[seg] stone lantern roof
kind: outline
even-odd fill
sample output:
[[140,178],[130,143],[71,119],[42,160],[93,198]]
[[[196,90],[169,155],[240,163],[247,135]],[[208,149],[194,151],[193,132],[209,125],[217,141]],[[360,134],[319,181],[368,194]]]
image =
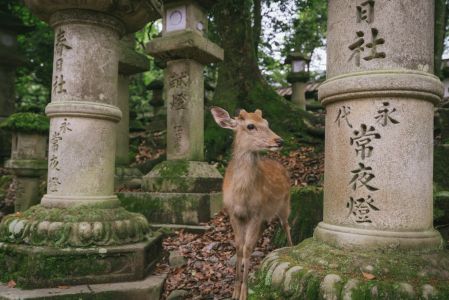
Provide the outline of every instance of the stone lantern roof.
[[302,60],[308,63],[311,61],[309,57],[305,55],[300,52],[291,52],[287,57],[285,61],[285,64],[290,64],[295,60]]
[[75,0],[71,1],[67,0],[25,0],[25,4],[32,10],[34,14],[45,22],[49,22],[52,15],[56,12],[61,10],[74,9],[88,10],[100,12],[111,15],[115,17],[123,22],[127,32],[135,32],[143,27],[150,21],[161,18],[162,10],[162,4],[161,0],[141,0],[121,1],[99,0]]

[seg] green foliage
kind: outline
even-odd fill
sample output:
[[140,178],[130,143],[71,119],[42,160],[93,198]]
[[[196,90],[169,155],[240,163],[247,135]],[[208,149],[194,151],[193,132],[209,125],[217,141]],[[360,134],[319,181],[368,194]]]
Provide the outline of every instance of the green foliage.
[[290,51],[295,50],[309,56],[310,57],[316,48],[320,47],[325,45],[325,41],[327,29],[327,0],[296,0],[298,11],[297,19],[293,20],[293,35],[290,37],[285,46],[285,51]]
[[49,119],[45,115],[33,113],[17,113],[11,115],[0,123],[0,129],[8,130],[14,132],[44,133],[48,133],[49,127]]
[[28,110],[28,106],[38,106],[40,111],[43,111],[45,106],[50,100],[50,91],[52,78],[53,42],[53,30],[45,23],[41,21],[36,17],[22,4],[18,1],[12,0],[6,0],[2,6],[3,10],[17,17],[22,21],[24,25],[29,26],[32,30],[26,33],[18,35],[19,53],[23,53],[26,63],[17,69],[16,82],[16,106],[19,110],[23,109]]

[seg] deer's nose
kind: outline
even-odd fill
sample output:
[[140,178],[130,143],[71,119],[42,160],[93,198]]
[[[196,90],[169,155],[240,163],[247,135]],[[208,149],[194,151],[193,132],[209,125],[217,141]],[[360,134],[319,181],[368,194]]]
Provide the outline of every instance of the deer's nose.
[[275,140],[276,144],[280,147],[283,146],[284,142],[284,140],[280,138],[276,138]]

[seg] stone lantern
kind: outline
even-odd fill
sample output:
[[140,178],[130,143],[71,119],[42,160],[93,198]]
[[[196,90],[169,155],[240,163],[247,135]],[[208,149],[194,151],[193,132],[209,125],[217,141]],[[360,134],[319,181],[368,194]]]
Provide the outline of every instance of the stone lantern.
[[145,72],[149,70],[149,60],[145,55],[134,50],[134,34],[128,34],[120,40],[118,87],[118,106],[122,113],[122,118],[118,124],[117,135],[116,163],[115,178],[115,188],[124,186],[132,188],[140,188],[142,173],[136,168],[130,166],[129,149],[129,141],[130,131],[134,129],[133,127],[136,123],[135,116],[130,123],[129,94],[129,82],[132,75]]
[[[281,298],[311,299],[447,299],[449,294],[449,253],[445,248],[440,234],[433,226],[433,138],[434,106],[440,102],[443,92],[441,81],[433,74],[434,52],[434,1],[356,1],[337,0],[328,2],[327,59],[327,79],[319,88],[319,98],[326,111],[323,221],[316,227],[313,238],[305,240],[293,248],[278,249],[267,257],[262,265],[258,282]],[[272,296],[265,290],[264,298]]]
[[45,116],[31,113],[17,113],[12,115],[2,122],[2,127],[12,132],[11,153],[10,159],[5,162],[5,167],[11,170],[16,179],[16,188],[15,211],[20,212],[24,211],[34,205],[39,204],[42,194],[40,193],[41,185],[47,170],[47,148],[49,121]]
[[[15,92],[14,84],[15,80],[15,69],[19,66],[24,63],[24,59],[18,50],[17,35],[30,31],[31,28],[23,25],[20,20],[4,12],[0,11],[0,121],[6,118],[14,112]],[[10,145],[11,137],[7,132],[0,131],[0,163],[9,156],[11,144]]]
[[[207,29],[206,11],[215,1],[185,1],[164,1],[163,24],[162,37],[154,39],[147,46],[148,53],[156,58],[166,62],[166,67],[164,71],[164,92],[167,109],[167,160],[155,166],[152,171],[143,177],[143,189],[148,192],[145,197],[149,202],[154,201],[161,204],[156,206],[168,208],[160,212],[153,212],[152,216],[161,223],[169,223],[197,225],[210,219],[217,196],[221,190],[222,177],[216,168],[204,161],[204,80],[203,71],[206,64],[217,62],[223,60],[223,50],[203,36]],[[183,207],[182,211],[178,210]]]
[[291,65],[291,72],[288,74],[287,81],[292,84],[292,92],[291,101],[299,107],[304,110],[306,109],[306,101],[305,94],[306,84],[309,79],[309,67],[310,59],[298,52],[291,52],[288,56],[285,62]]
[[[117,290],[124,286],[111,283],[125,281],[140,281],[147,276],[158,258],[161,250],[161,234],[149,232],[149,224],[143,215],[129,212],[122,208],[114,190],[117,129],[122,113],[117,106],[120,38],[141,28],[148,22],[159,18],[162,5],[159,1],[113,1],[26,0],[25,3],[36,16],[49,23],[55,32],[52,93],[52,102],[46,106],[46,113],[50,120],[49,138],[47,194],[43,196],[41,203],[19,214],[4,217],[0,224],[0,264],[3,274],[14,274],[17,284],[30,288],[53,287],[63,285],[108,283],[107,289]],[[12,255],[21,257],[21,265],[5,263]],[[120,297],[137,297],[135,289],[126,289]],[[148,293],[145,281],[138,288],[141,293]]]

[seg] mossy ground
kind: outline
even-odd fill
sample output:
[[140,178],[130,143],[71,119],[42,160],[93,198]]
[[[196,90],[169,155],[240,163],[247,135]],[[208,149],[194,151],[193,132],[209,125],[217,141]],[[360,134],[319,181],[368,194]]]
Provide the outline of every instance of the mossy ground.
[[[427,283],[431,285],[439,292],[431,299],[448,299],[449,293],[449,251],[424,252],[406,252],[394,250],[384,252],[360,251],[352,251],[334,248],[311,238],[292,248],[284,248],[277,251],[279,258],[274,261],[289,262],[291,267],[301,265],[304,269],[295,274],[291,282],[290,291],[286,292],[283,287],[274,286],[267,283],[268,267],[263,267],[257,273],[252,288],[254,292],[252,299],[321,299],[320,284],[324,277],[329,274],[335,274],[341,276],[341,281],[335,287],[337,294],[337,299],[343,299],[343,286],[351,279],[357,279],[358,283],[352,294],[352,299],[407,299],[411,298],[400,288],[400,283],[406,282],[415,288],[416,295],[420,295],[420,288]],[[362,272],[368,273],[375,276],[372,280],[368,280]],[[375,286],[376,293],[372,292]]]

